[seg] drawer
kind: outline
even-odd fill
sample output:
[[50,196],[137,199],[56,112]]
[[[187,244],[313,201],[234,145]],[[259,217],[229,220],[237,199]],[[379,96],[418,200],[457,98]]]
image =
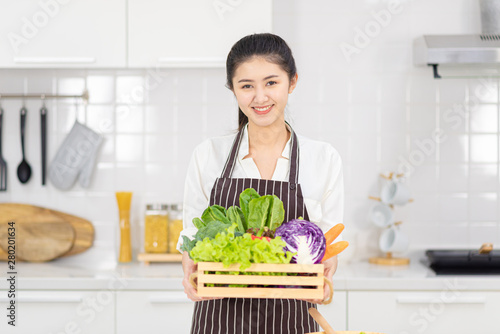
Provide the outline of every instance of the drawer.
[[115,293],[107,290],[97,291],[16,291],[15,307],[16,327],[11,326],[6,322],[10,320],[6,315],[10,302],[7,291],[3,290],[0,295],[0,307],[3,311],[2,321],[0,323],[0,333],[28,333],[32,334],[65,333],[93,334],[98,333],[114,333]]
[[389,333],[458,334],[467,334],[480,332],[483,334],[498,333],[499,327],[497,320],[500,308],[500,292],[469,292],[457,290],[445,290],[436,292],[348,292],[348,330],[359,330]]
[[150,334],[163,333],[189,334],[191,325],[194,303],[187,298],[186,294],[182,291],[121,291],[117,293],[117,333],[122,334],[129,334],[146,333]]

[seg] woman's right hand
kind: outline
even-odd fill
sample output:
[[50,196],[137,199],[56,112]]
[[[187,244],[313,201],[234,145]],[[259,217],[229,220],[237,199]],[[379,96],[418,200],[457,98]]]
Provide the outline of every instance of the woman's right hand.
[[182,283],[184,287],[184,291],[190,300],[195,301],[209,300],[216,299],[222,299],[217,297],[199,297],[196,290],[190,282],[190,274],[197,272],[197,265],[191,260],[187,251],[183,251],[182,264],[184,275]]

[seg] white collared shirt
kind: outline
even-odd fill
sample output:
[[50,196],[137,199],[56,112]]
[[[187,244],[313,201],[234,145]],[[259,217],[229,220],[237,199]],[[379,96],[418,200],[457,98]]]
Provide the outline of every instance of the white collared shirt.
[[[328,143],[312,140],[297,134],[299,145],[299,181],[310,221],[316,223],[325,232],[338,223],[342,223],[343,216],[344,189],[343,182],[342,161],[337,151]],[[184,227],[177,245],[178,251],[182,242],[182,236],[187,236],[192,239],[197,230],[192,221],[195,217],[199,217],[208,206],[212,189],[216,180],[221,174],[232,147],[236,134],[211,138],[204,141],[195,148],[188,169],[185,184],[183,210],[183,223]],[[231,178],[248,178],[261,179],[260,173],[253,159],[249,158],[244,159],[249,153],[249,144],[247,126],[245,126],[236,163]],[[291,139],[289,139],[277,163],[272,179],[276,181],[288,181]]]

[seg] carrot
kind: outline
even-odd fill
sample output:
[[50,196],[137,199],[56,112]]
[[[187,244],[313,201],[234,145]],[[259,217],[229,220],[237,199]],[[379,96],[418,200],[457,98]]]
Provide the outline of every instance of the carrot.
[[326,243],[327,246],[331,244],[340,234],[343,230],[344,229],[344,225],[342,223],[338,223],[340,224],[337,224],[325,233]]
[[322,262],[323,262],[334,256],[339,254],[340,253],[346,248],[348,247],[349,243],[346,241],[340,241],[328,246],[327,245],[326,251],[322,260]]

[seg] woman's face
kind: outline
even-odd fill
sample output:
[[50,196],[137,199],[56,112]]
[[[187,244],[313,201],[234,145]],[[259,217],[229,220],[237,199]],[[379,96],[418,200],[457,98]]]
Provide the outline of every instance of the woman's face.
[[233,77],[233,92],[235,95],[239,106],[242,111],[249,119],[249,123],[262,127],[267,127],[272,125],[283,124],[284,120],[284,112],[288,99],[288,94],[292,93],[297,83],[297,75],[290,80],[287,73],[278,65],[270,62],[261,57],[255,57],[238,66]]

